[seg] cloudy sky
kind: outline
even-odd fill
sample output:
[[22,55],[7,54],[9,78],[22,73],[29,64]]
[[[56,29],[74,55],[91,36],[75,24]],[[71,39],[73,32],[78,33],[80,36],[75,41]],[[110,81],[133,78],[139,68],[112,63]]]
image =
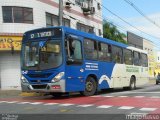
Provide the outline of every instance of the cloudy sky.
[[[134,28],[124,22],[115,16],[113,15],[104,8],[103,9],[103,17],[108,20],[114,22],[112,23],[119,27],[118,28],[118,29],[125,33],[128,31],[132,32],[151,41],[153,41],[160,50],[160,0],[127,0],[129,1],[135,5],[140,11],[144,13],[146,17],[147,17],[154,22],[156,23],[154,24],[149,21],[139,13],[129,4],[123,0],[103,0],[103,4],[106,8],[110,10],[129,23],[137,28],[137,29]],[[139,31],[140,29],[142,31]],[[148,33],[150,35],[147,35]],[[137,30],[138,28],[139,30]],[[143,33],[144,31],[145,33]],[[146,32],[147,34],[145,34]]]

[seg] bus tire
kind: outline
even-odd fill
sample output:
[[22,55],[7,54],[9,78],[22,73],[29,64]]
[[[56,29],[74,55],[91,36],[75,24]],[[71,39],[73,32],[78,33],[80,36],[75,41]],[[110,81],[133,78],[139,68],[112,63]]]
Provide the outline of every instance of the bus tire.
[[156,81],[156,85],[158,85],[158,81]]
[[62,95],[62,93],[53,93],[51,94],[52,96],[58,98],[56,97],[61,97]]
[[85,84],[85,89],[82,93],[81,91],[80,93],[85,96],[90,96],[95,94],[97,90],[97,84],[94,78],[92,77],[88,77]]
[[130,89],[131,90],[135,90],[136,88],[136,81],[135,77],[132,76],[130,80],[129,90]]

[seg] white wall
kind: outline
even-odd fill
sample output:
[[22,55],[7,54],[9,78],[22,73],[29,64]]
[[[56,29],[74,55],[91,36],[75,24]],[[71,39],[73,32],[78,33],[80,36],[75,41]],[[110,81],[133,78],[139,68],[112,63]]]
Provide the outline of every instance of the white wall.
[[[58,15],[58,8],[55,7],[39,1],[37,0],[0,0],[0,7],[1,7],[0,14],[0,24],[1,30],[0,28],[0,33],[24,33],[25,31],[33,29],[42,27],[46,27],[46,17],[45,12],[48,12],[53,14]],[[15,23],[3,23],[2,12],[2,8],[1,6],[16,6],[33,8],[33,14],[34,24]],[[68,14],[63,16],[71,20],[71,26],[72,28],[76,28],[76,23],[79,22],[80,22],[87,25],[94,27],[95,29],[96,34],[98,35],[98,29],[101,29],[102,32],[102,24],[98,23],[94,21],[92,21],[92,18],[94,18],[100,21],[102,21],[102,20],[100,16],[102,16],[102,10],[97,10],[97,2],[96,2],[93,0],[94,4],[92,5],[96,8],[96,12],[95,15],[90,15],[85,18],[85,17],[77,15],[75,13],[73,14],[64,10],[65,15],[66,14]],[[83,13],[81,7],[76,5],[72,5],[72,8],[69,10],[74,10],[82,14]],[[78,20],[70,19],[68,15],[69,15],[77,19]],[[56,1],[58,4],[58,0],[52,0],[50,2],[54,1],[53,2],[55,3]],[[44,0],[45,2],[49,0]],[[99,0],[100,2],[101,4],[101,0]],[[90,19],[87,18],[89,17]]]

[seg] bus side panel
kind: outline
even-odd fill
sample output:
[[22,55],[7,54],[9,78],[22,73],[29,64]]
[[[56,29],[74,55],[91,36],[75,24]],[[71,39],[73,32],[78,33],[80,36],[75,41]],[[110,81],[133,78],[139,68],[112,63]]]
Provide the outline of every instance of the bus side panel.
[[98,81],[99,85],[98,88],[101,89],[105,89],[114,87],[113,86],[113,81],[112,77],[114,66],[115,68],[115,63],[111,62],[99,62],[99,69],[98,74],[99,72],[98,77],[99,75],[98,79],[99,77],[99,83]]
[[85,85],[84,78],[84,73],[80,71],[85,68],[84,67],[83,65],[80,66],[72,65],[70,66],[66,66],[66,92],[69,92],[80,91],[84,90]]

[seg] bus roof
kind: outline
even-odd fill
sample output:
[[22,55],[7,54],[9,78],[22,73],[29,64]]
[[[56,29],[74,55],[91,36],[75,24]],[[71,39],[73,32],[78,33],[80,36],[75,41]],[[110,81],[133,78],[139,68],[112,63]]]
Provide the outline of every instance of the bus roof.
[[118,42],[105,38],[100,37],[95,35],[95,34],[88,33],[73,29],[73,28],[62,26],[55,27],[51,26],[52,27],[48,27],[36,29],[25,32],[25,34],[30,33],[28,32],[33,32],[37,30],[41,30],[46,29],[50,28],[48,29],[55,28],[59,28],[63,29],[63,31],[67,32],[67,33],[83,37],[90,39],[97,40],[101,42],[104,42],[109,44],[118,46],[124,48],[125,48],[136,51],[144,53],[148,54],[147,53],[147,52],[141,49],[140,49],[130,46],[129,45]]

